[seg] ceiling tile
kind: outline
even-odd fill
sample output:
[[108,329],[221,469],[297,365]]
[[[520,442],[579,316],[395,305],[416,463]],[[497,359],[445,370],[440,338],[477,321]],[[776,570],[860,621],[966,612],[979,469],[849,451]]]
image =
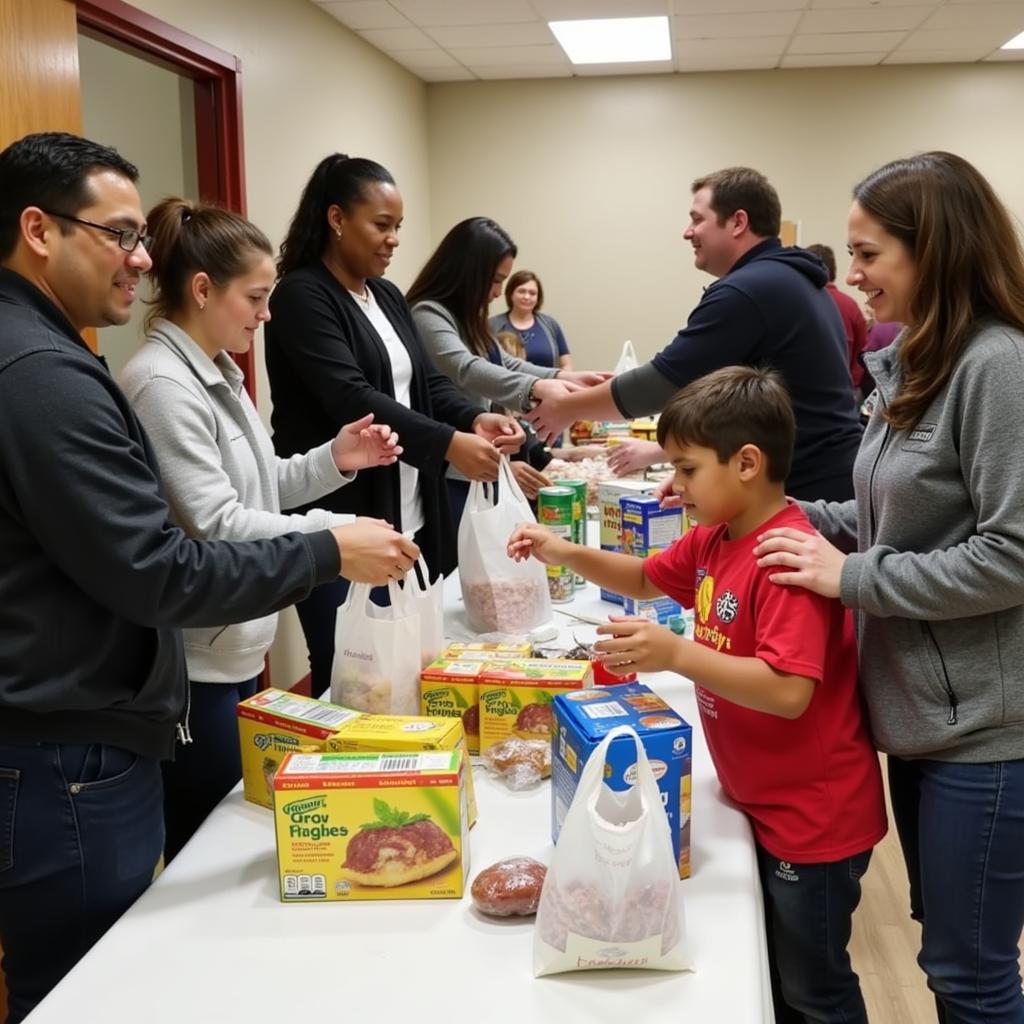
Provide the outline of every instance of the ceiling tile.
[[355,2],[329,2],[318,5],[348,27],[355,30],[408,27],[412,24],[386,0],[355,0]]
[[781,12],[749,13],[739,17],[735,15],[694,15],[676,16],[672,21],[672,34],[674,39],[684,40],[691,39],[728,38],[789,35],[794,31],[800,18],[800,11]]
[[1009,39],[1017,32],[1024,31],[1024,4],[985,3],[977,5],[944,6],[935,11],[921,27],[927,30],[962,29],[973,29],[982,25],[986,28],[1005,30]]
[[846,8],[869,8],[876,10],[883,6],[889,8],[912,6],[926,6],[934,9],[940,7],[943,0],[810,0],[808,5],[810,9],[818,10],[823,9]]
[[463,48],[536,45],[549,45],[556,41],[546,24],[538,22],[514,24],[436,27],[427,30],[429,35],[441,46]]
[[429,82],[441,82],[475,80],[476,76],[467,69],[458,66],[453,69],[428,69],[410,70],[422,80]]
[[866,53],[881,50],[887,51],[900,44],[905,37],[903,32],[863,33],[798,34],[792,38],[788,53],[793,54]]
[[536,22],[536,15],[527,0],[438,0],[390,0],[391,4],[415,24],[423,27]]
[[779,58],[770,56],[756,56],[742,57],[715,58],[711,57],[679,58],[676,63],[677,69],[682,72],[745,70],[770,69],[777,66]]
[[780,57],[785,50],[790,36],[768,36],[760,38],[717,39],[709,40],[674,40],[674,49],[676,56],[681,60],[693,58],[711,58],[716,59],[727,58],[731,54],[741,57],[760,56],[773,56]]
[[949,50],[937,51],[926,51],[896,50],[884,60],[885,65],[908,64],[937,64],[973,62],[980,58],[976,55],[965,56],[963,51],[953,51]]
[[558,46],[553,44],[549,46],[499,47],[477,48],[451,48],[450,53],[458,61],[468,67],[544,65],[570,66],[564,51]]
[[986,28],[935,31],[921,30],[910,34],[900,48],[907,50],[922,50],[935,51],[979,48],[986,51],[997,48],[1007,41],[1005,32]]
[[1024,61],[1024,50],[1020,49],[1010,50],[997,49],[983,59],[987,61]]
[[433,49],[437,45],[425,33],[416,28],[369,29],[359,32],[360,36],[372,45],[388,53],[402,50]]
[[568,20],[594,18],[640,17],[666,15],[670,13],[669,0],[532,0],[532,6],[543,20]]
[[562,69],[553,67],[549,65],[512,65],[505,67],[476,67],[471,69],[478,78],[488,80],[521,79],[554,78],[572,77],[572,71],[568,66]]
[[874,51],[872,52],[863,52],[815,54],[796,54],[787,56],[782,59],[780,66],[784,68],[811,67],[828,67],[862,65],[876,65],[880,63],[885,55],[885,51]]
[[394,60],[413,71],[444,69],[456,69],[462,67],[459,62],[436,46],[433,50],[422,50],[394,51],[387,54]]
[[739,13],[768,12],[802,10],[807,6],[807,0],[673,0],[673,5],[676,16],[685,16],[699,14],[719,15],[726,13]]
[[827,9],[806,11],[801,19],[799,29],[801,34],[810,33],[904,31],[917,28],[936,10],[931,6],[895,6],[886,7]]

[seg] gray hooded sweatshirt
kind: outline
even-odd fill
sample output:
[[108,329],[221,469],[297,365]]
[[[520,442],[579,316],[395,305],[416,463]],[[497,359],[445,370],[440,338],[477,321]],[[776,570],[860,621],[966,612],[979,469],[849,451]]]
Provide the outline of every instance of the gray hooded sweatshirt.
[[960,357],[949,380],[913,428],[896,432],[880,415],[900,390],[899,342],[864,359],[877,384],[873,410],[854,466],[855,501],[803,505],[814,526],[828,539],[848,553],[841,575],[841,601],[856,613],[862,689],[868,705],[873,736],[879,749],[902,757],[971,762],[1024,758],[1024,334],[1003,324],[982,325]]

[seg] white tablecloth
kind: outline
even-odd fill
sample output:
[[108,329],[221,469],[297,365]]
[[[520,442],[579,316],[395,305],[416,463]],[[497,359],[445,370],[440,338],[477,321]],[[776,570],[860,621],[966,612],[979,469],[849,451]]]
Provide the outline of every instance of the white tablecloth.
[[[239,787],[229,795],[165,872],[30,1017],[31,1024],[102,1021],[106,1024],[176,1024],[309,1019],[371,1021],[407,1018],[421,1024],[456,1024],[463,1021],[569,1024],[583,1020],[684,1024],[773,1024],[759,887],[752,838],[745,818],[722,798],[704,743],[691,684],[677,676],[662,674],[641,677],[693,724],[692,878],[682,881],[694,973],[638,971],[589,972],[534,979],[531,972],[532,919],[505,921],[478,916],[469,899],[284,905],[279,900],[271,813],[244,801]],[[474,769],[480,818],[471,835],[471,875],[502,857],[524,853],[546,862],[551,855],[549,782],[527,793],[511,793],[479,766]],[[603,617],[614,610],[588,585],[568,610]],[[557,615],[564,639],[593,640],[594,628]],[[453,634],[459,634],[461,612],[457,583],[451,579],[446,591]]]

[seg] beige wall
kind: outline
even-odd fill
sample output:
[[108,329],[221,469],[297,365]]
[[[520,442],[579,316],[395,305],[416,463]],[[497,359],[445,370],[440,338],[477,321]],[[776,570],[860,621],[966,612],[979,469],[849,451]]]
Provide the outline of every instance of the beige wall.
[[[329,152],[342,151],[376,159],[392,171],[404,196],[406,213],[403,241],[389,274],[402,288],[408,284],[430,249],[426,86],[306,0],[131,0],[134,6],[242,59],[246,181],[249,217],[277,244],[285,232],[303,185],[317,162]],[[277,685],[290,686],[308,671],[304,642],[293,610],[283,614],[271,660],[271,676]],[[258,356],[257,399],[262,415],[269,418],[269,389],[264,372],[260,339]]]
[[767,173],[781,194],[784,216],[801,223],[800,243],[823,242],[835,248],[841,277],[845,274],[845,220],[852,183],[884,161],[921,149],[951,148],[979,165],[1020,218],[1024,213],[1024,175],[1020,174],[1021,151],[1011,126],[1024,101],[1024,66],[1003,64],[812,70],[437,84],[429,89],[432,222],[437,239],[457,220],[478,213],[496,218],[520,246],[519,266],[536,270],[544,281],[548,310],[562,321],[578,366],[611,367],[625,338],[632,338],[642,358],[651,357],[674,335],[710,279],[693,268],[690,246],[682,240],[693,177],[733,163],[752,165]]

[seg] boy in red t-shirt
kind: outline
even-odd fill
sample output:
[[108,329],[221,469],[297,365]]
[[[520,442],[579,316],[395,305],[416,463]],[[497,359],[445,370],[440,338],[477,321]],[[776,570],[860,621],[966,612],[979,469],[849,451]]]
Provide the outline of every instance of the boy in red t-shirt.
[[725,793],[747,814],[755,835],[763,893],[776,1016],[778,1022],[867,1022],[865,1007],[846,949],[871,849],[887,831],[878,759],[866,732],[857,685],[855,642],[850,614],[838,601],[769,581],[774,569],[758,568],[753,552],[759,533],[780,525],[814,532],[802,509],[785,497],[784,484],[791,462],[795,423],[789,396],[776,373],[748,367],[727,367],[691,383],[677,394],[661,414],[657,438],[675,468],[673,487],[696,526],[663,553],[643,559],[574,545],[533,524],[519,528],[509,541],[509,555],[563,565],[610,590],[643,599],[666,595],[695,611],[694,642],[648,620],[615,616],[597,632],[613,636],[596,644],[611,671],[674,671],[693,680],[705,737]]

